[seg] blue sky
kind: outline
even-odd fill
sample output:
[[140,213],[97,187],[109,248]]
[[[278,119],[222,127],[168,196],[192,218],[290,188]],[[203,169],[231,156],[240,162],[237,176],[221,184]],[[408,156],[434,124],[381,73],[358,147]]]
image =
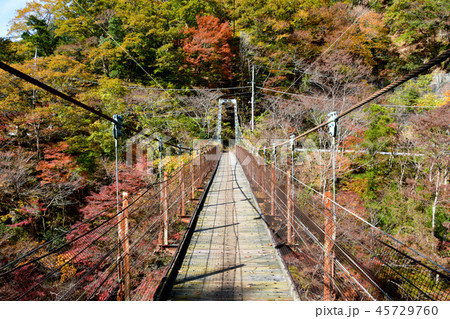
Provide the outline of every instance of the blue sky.
[[27,2],[31,2],[31,0],[0,0],[0,37],[4,37],[7,36],[7,33],[9,21],[13,19],[16,13],[16,10],[24,8]]

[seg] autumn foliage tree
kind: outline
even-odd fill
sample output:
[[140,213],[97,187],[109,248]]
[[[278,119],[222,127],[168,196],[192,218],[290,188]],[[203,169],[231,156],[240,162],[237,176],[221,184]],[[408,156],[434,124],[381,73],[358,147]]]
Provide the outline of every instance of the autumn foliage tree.
[[[218,97],[238,91],[239,115],[244,133],[250,118],[249,89],[210,90],[217,87],[244,86],[250,81],[252,65],[256,68],[256,128],[248,138],[288,138],[290,134],[299,134],[324,121],[330,111],[341,112],[399,76],[403,72],[427,61],[449,47],[449,0],[226,0],[79,0],[41,0],[28,2],[11,23],[10,33],[15,39],[0,39],[0,60],[29,75],[108,115],[121,114],[126,125],[168,137],[173,144],[189,145],[194,138],[210,138],[215,130]],[[0,69],[0,265],[40,242],[54,238],[76,225],[76,230],[58,238],[59,244],[68,242],[92,230],[102,222],[111,218],[109,223],[84,238],[85,245],[92,244],[85,252],[79,242],[68,247],[70,253],[81,254],[72,264],[79,269],[93,266],[94,257],[106,251],[106,244],[116,244],[115,212],[114,145],[110,123]],[[424,251],[441,252],[435,243],[448,241],[449,153],[448,129],[450,114],[436,87],[447,78],[429,75],[406,83],[378,104],[339,119],[339,126],[337,166],[337,196],[344,201],[358,203],[357,211],[385,230]],[[331,166],[329,152],[318,152],[303,162],[302,178],[323,191],[330,186]],[[152,177],[120,165],[120,190],[139,195]],[[331,140],[325,129],[300,142],[304,148],[329,149]],[[132,133],[124,127],[124,136],[119,141],[119,163],[125,160],[125,141]],[[165,170],[169,172],[177,167],[178,157],[171,158],[167,151]],[[223,116],[225,131],[231,131],[232,117]],[[380,155],[381,151],[414,154],[418,156]],[[112,236],[108,239],[101,235],[108,227]],[[387,105],[417,106],[394,109]],[[31,270],[24,269],[23,278],[28,277]],[[149,191],[147,200],[158,195]],[[269,90],[287,91],[281,95]],[[37,47],[38,59],[33,59]]]
[[[431,213],[429,224],[438,238],[443,239],[446,231],[442,224],[450,218],[448,211],[450,204],[449,198],[450,192],[449,178],[450,174],[450,135],[448,129],[450,125],[450,103],[430,111],[426,114],[421,116],[416,116],[413,121],[416,127],[416,138],[418,141],[418,149],[426,155],[423,160],[423,164],[422,168],[419,172],[421,178],[410,179],[408,183],[413,187],[416,194],[418,193],[426,203]],[[425,187],[418,187],[418,183]]]
[[74,157],[64,152],[68,148],[68,144],[65,142],[61,142],[52,147],[48,147],[44,152],[44,160],[40,161],[36,167],[40,181],[40,187],[42,191],[42,196],[48,199],[48,206],[53,205],[62,207],[67,206],[67,202],[71,195],[83,187],[84,179],[77,171],[77,165]]
[[450,5],[449,1],[443,0],[393,0],[392,5],[387,8],[385,18],[386,22],[389,26],[396,43],[403,48],[403,57],[406,63],[406,69],[413,69],[431,57],[436,55],[445,48],[449,46],[450,23],[448,14],[450,10]]
[[189,69],[194,75],[202,78],[207,86],[216,86],[218,81],[223,81],[231,79],[231,61],[232,55],[229,43],[232,36],[232,31],[228,22],[221,23],[218,18],[211,16],[197,16],[197,27],[188,28],[184,32],[187,36],[183,44],[183,50],[185,54],[187,64],[185,67]]

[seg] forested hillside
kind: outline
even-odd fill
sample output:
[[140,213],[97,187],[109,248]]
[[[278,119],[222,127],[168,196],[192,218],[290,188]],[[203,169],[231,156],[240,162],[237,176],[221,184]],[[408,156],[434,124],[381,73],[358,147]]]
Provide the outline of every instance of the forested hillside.
[[[446,0],[189,0],[133,0],[42,0],[31,2],[18,12],[11,25],[11,38],[0,38],[0,60],[104,113],[122,115],[125,124],[163,136],[172,143],[189,147],[193,138],[209,139],[215,133],[219,96],[236,94],[244,135],[256,145],[269,149],[274,138],[285,139],[323,122],[331,111],[340,112],[449,48],[450,24],[450,2]],[[421,76],[339,122],[337,173],[337,199],[383,229],[442,264],[449,264],[450,190],[450,82],[448,60],[430,74]],[[0,256],[11,256],[60,234],[106,205],[115,203],[114,162],[114,142],[110,123],[39,89],[5,72],[0,73]],[[308,150],[296,153],[296,172],[310,185],[321,191],[329,190],[332,176],[329,153],[312,151],[331,148],[327,131],[319,131],[298,142],[297,147]],[[126,130],[120,142],[120,188],[131,193],[156,178],[153,173],[136,171],[125,165],[125,142],[135,134]],[[254,133],[250,131],[250,83],[252,64],[256,70],[256,121]],[[162,164],[169,172],[177,166],[178,158],[168,150]],[[233,123],[224,123],[224,138],[233,138]]]

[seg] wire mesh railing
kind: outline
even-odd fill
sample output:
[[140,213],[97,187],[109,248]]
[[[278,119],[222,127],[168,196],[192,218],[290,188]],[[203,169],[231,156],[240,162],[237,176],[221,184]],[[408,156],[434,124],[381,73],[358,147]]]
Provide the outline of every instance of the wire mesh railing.
[[190,212],[194,209],[202,187],[217,163],[220,150],[220,146],[213,146],[182,167],[171,176],[145,187],[129,198],[124,194],[121,202],[122,208],[117,214],[115,205],[76,225],[57,238],[41,244],[12,261],[0,263],[0,300],[150,300],[158,285],[172,256],[172,252],[182,236]]
[[283,255],[302,298],[308,300],[450,300],[450,271],[429,259],[337,203],[333,214],[331,194],[323,194],[310,187],[273,164],[269,166],[260,156],[254,155],[241,146],[236,146],[236,154],[259,202],[266,221],[274,233],[277,244]]

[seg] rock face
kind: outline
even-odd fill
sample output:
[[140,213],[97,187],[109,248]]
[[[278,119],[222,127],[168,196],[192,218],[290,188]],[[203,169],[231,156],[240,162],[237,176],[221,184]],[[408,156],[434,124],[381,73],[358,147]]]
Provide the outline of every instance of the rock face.
[[439,98],[443,98],[444,97],[446,92],[450,92],[450,73],[440,72],[435,72],[433,75],[433,79],[431,83],[431,88],[433,91],[433,93],[437,94]]

